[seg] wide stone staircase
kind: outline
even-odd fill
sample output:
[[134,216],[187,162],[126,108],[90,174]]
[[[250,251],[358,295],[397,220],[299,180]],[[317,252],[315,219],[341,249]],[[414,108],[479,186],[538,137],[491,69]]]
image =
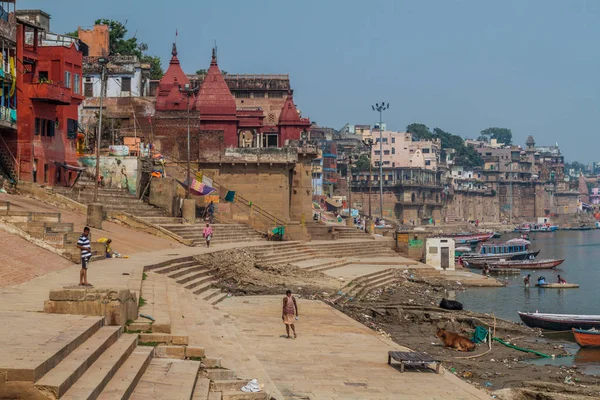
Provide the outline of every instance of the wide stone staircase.
[[[213,235],[210,244],[237,243],[244,242],[261,241],[265,240],[264,235],[246,225],[240,224],[211,224],[213,231]],[[190,241],[192,246],[202,246],[206,244],[205,240],[202,233],[206,223],[186,224],[168,223],[159,223],[158,225],[185,240]]]
[[337,239],[375,239],[372,235],[365,233],[364,230],[357,229],[356,227],[340,227],[336,226],[335,228],[338,233]]
[[[256,257],[258,262],[266,264],[276,265],[297,264],[302,267],[312,271],[322,271],[339,267],[351,263],[346,259],[361,257],[367,258],[372,257],[394,257],[398,255],[389,247],[388,242],[380,242],[367,239],[368,240],[348,240],[330,241],[317,243],[295,242],[287,242],[261,246],[250,247],[249,250],[253,252]],[[310,260],[318,261],[314,263],[305,263],[302,265],[298,264]]]
[[[65,223],[61,222],[61,213],[56,213],[38,212],[11,210],[11,206],[10,202],[0,202],[0,221],[9,224],[13,227],[12,232],[39,246],[47,248],[53,248],[55,252],[68,259],[76,263],[80,263],[80,251],[77,247],[77,242],[81,232],[74,232],[74,227],[73,223]],[[104,259],[105,244],[94,242],[91,237],[92,256],[92,260]]]
[[[98,193],[99,201],[104,207],[105,212],[126,213],[142,218],[149,217],[158,217],[169,218],[168,214],[163,210],[148,204],[138,199],[134,196],[126,189],[106,187],[101,186]],[[94,179],[84,174],[80,178],[75,186],[71,188],[60,186],[54,187],[54,191],[75,201],[86,205],[94,202],[94,192],[95,184]]]
[[[20,399],[107,400],[137,400],[160,399],[187,400],[265,400],[270,397],[264,392],[246,394],[240,390],[249,380],[238,379],[235,371],[221,368],[219,361],[205,357],[203,348],[180,346],[158,346],[140,341],[138,333],[126,333],[121,326],[107,326],[104,317],[85,317],[74,324],[64,327],[61,333],[46,344],[43,351],[26,355],[27,363],[21,368],[8,368],[9,380],[22,382]],[[176,347],[179,351],[168,352],[164,349]],[[22,385],[29,381],[29,386]]]

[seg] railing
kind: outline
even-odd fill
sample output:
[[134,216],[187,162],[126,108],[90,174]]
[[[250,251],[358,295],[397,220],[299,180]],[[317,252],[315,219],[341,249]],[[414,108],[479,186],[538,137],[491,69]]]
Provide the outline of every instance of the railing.
[[16,174],[16,176],[12,176],[11,178],[16,181],[18,181],[19,175],[19,164],[16,158],[10,149],[10,148],[2,136],[0,136],[0,150],[5,152],[10,158],[13,164],[11,170],[10,166],[7,166],[7,169],[9,169],[9,173],[12,174]]
[[[273,221],[275,225],[285,226],[287,222],[263,209],[263,208],[257,205],[253,202],[236,193],[235,198],[236,202],[245,206],[261,215],[269,220]],[[172,157],[167,157],[163,157],[168,161],[170,161],[178,165],[183,164],[187,164],[187,162],[176,159]],[[213,179],[213,188],[219,190],[219,197],[224,200],[224,197],[221,197],[220,189],[227,189],[219,184],[218,182]],[[191,166],[190,173],[195,175],[199,171]]]

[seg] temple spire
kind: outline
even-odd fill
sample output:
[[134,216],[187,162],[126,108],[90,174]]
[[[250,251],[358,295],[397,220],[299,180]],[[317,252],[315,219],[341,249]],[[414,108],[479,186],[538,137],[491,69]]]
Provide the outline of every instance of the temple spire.
[[172,56],[175,57],[176,57],[178,53],[177,50],[176,43],[173,43],[172,50]]

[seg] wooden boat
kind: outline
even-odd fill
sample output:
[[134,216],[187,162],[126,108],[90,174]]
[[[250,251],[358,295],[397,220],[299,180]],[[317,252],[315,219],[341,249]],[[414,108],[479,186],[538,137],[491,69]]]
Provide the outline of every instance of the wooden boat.
[[516,227],[515,226],[514,232],[552,232],[557,231],[558,227],[557,225],[543,224],[524,223]]
[[596,330],[587,330],[572,328],[573,335],[576,341],[580,347],[600,347],[600,331]]
[[547,283],[543,284],[538,284],[534,285],[537,287],[544,288],[563,289],[574,288],[579,288],[579,284],[569,283]]
[[[470,268],[483,269],[486,263],[487,263],[489,267],[498,266],[502,265],[500,263],[505,263],[513,261],[517,263],[521,263],[525,261],[525,260],[534,261],[540,252],[539,250],[534,252],[526,252],[522,254],[508,255],[495,256],[491,255],[486,257],[470,257],[466,254],[462,255],[463,259],[463,263],[465,267]],[[515,268],[523,268],[521,267],[515,266]]]
[[489,274],[492,275],[519,275],[521,271],[520,269],[516,268],[503,268],[491,267],[489,270]]
[[449,235],[455,242],[457,244],[470,244],[474,245],[481,242],[484,242],[490,239],[494,236],[494,233],[477,234],[465,233],[458,233]]
[[[509,260],[487,261],[488,266],[491,268],[518,269],[539,270],[555,268],[563,263],[564,259],[535,259],[531,260]],[[481,269],[485,266],[486,261],[480,261],[469,262],[469,267]]]
[[572,328],[583,329],[600,329],[600,315],[584,315],[537,313],[518,312],[519,315],[524,324],[530,327],[558,331],[571,330]]

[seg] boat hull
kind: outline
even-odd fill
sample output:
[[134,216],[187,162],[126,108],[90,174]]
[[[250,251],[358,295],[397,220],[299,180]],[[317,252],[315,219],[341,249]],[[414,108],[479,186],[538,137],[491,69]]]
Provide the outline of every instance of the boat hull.
[[555,268],[563,263],[564,259],[558,260],[515,260],[507,261],[489,262],[488,265],[492,268],[514,269],[537,270],[551,269]]
[[580,347],[600,347],[600,331],[591,331],[573,328],[572,330],[575,340]]
[[552,283],[547,283],[545,284],[540,284],[542,285],[537,284],[535,285],[536,287],[545,288],[560,289],[579,288],[579,284],[565,283],[566,284]]
[[524,324],[530,327],[558,331],[570,330],[574,328],[579,329],[600,329],[600,316],[588,316],[591,318],[584,319],[575,315],[553,314],[548,314],[528,313],[518,312],[519,315]]
[[539,250],[534,252],[528,252],[508,254],[504,254],[488,256],[478,256],[470,257],[463,255],[463,260],[468,268],[473,268],[482,269],[486,263],[490,266],[496,263],[499,263],[503,261],[520,261],[528,259],[535,259],[540,252]]

